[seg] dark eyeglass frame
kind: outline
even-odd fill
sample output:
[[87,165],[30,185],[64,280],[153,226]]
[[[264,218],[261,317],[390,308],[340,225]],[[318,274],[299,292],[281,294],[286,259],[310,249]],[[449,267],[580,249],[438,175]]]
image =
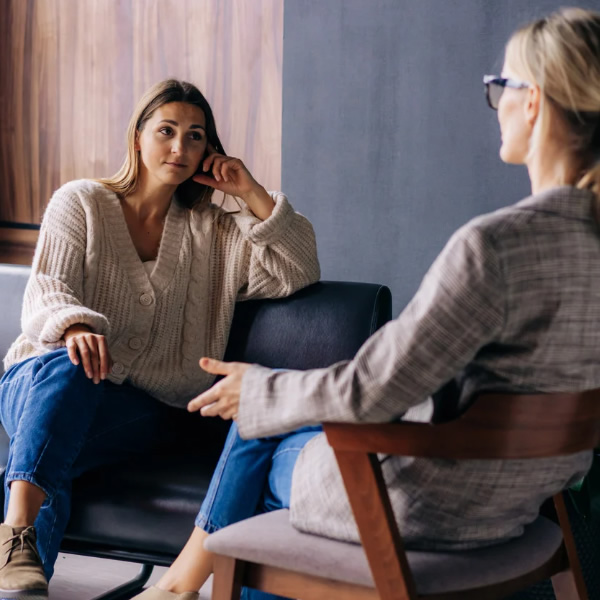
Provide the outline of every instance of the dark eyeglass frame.
[[[519,80],[492,75],[484,75],[483,80],[485,88],[486,99],[490,107],[494,110],[498,110],[499,101],[505,88],[508,87],[515,89],[523,89],[528,88],[532,85],[530,83]],[[500,88],[500,92],[497,97],[490,94],[490,87],[495,86]]]

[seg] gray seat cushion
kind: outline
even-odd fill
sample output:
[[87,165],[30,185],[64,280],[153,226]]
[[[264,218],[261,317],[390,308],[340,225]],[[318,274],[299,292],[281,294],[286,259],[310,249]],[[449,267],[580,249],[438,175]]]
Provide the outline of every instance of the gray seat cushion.
[[[331,579],[372,587],[374,583],[365,555],[360,545],[341,542],[322,537],[299,532],[289,524],[289,510],[280,510],[251,518],[225,528],[209,536],[205,543],[205,548],[212,552],[258,563]],[[520,576],[540,566],[550,558],[562,543],[562,534],[559,527],[547,519],[541,517],[526,528],[524,535],[512,541],[476,550],[455,552],[431,552],[409,551],[407,555],[419,593],[428,594],[457,591],[489,585]]]

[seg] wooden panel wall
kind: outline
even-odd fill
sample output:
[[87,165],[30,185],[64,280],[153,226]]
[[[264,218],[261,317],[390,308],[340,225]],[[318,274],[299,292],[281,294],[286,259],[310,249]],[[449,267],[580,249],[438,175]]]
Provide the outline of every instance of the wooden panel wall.
[[[228,154],[240,156],[260,182],[269,189],[280,188],[281,150],[283,0],[0,0],[0,223],[39,223],[52,191],[71,179],[112,175],[120,165],[125,153],[125,130],[135,102],[151,84],[170,76],[192,81],[204,92],[213,108],[219,133]],[[7,249],[20,234],[14,226],[10,229],[0,227],[0,261],[26,262],[22,251],[11,254]],[[31,245],[31,232],[21,234],[21,243]]]

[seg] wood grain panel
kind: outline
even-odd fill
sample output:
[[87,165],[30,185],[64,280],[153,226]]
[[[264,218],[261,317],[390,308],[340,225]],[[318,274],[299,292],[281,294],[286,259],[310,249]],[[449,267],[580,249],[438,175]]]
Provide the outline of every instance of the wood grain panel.
[[12,228],[14,227],[0,225],[0,262],[26,265],[30,265],[32,260],[34,251],[38,236],[38,229]]
[[60,121],[64,126],[61,131],[60,156],[60,181],[65,182],[77,178],[110,174],[116,171],[123,159],[125,148],[125,132],[130,112],[136,100],[131,87],[131,58],[134,32],[130,15],[130,1],[64,0],[45,0],[58,6],[60,32],[58,58],[60,81]]
[[65,182],[76,178],[108,176],[118,169],[124,157],[126,127],[135,102],[149,86],[166,77],[184,78],[199,86],[213,107],[219,133],[228,153],[241,157],[259,181],[269,189],[279,189],[281,176],[283,0],[1,0],[0,5],[0,106],[3,116],[0,126],[0,222],[39,223],[52,191]]
[[[25,139],[24,148],[25,155],[29,154],[30,161],[29,180],[31,184],[31,221],[37,223],[41,220],[44,205],[54,189],[60,185],[59,170],[59,155],[60,137],[62,128],[59,118],[59,78],[57,77],[58,45],[59,37],[57,33],[58,17],[56,7],[49,3],[35,3],[33,7],[32,32],[30,44],[31,50],[31,63],[29,75],[29,136]],[[23,111],[27,108],[27,99],[23,100]],[[15,88],[19,88],[16,80]],[[20,175],[18,170],[14,176]]]

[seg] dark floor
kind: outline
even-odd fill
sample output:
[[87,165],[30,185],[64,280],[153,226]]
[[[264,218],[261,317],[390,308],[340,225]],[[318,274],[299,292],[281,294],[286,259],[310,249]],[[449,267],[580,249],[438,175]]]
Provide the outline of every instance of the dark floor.
[[[79,556],[60,554],[56,566],[55,574],[51,582],[49,600],[90,600],[134,577],[139,570],[139,566],[134,564],[120,561],[104,560]],[[165,568],[155,568],[148,585],[150,585],[159,579]],[[210,600],[210,580],[201,592],[201,600]]]
[[[112,588],[117,586],[134,577],[139,570],[139,566],[131,563],[60,554],[57,562],[55,575],[51,582],[49,600],[91,600]],[[555,600],[550,587],[547,584],[537,588],[537,592],[533,591],[518,594],[506,600]],[[209,600],[211,592],[211,580],[202,589],[200,596],[201,600]],[[150,585],[159,579],[165,568],[155,568],[148,585]]]

